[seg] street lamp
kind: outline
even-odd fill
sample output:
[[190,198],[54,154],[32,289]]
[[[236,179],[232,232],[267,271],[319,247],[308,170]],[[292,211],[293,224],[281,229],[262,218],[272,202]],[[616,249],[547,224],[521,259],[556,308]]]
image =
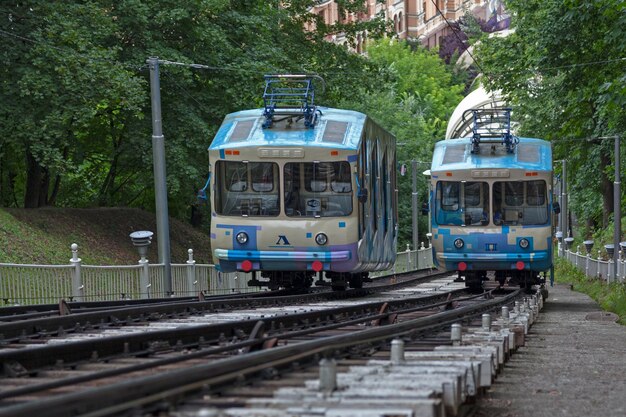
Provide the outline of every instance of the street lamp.
[[145,261],[147,256],[148,248],[151,243],[152,235],[153,237],[153,232],[149,231],[136,231],[129,235],[134,246],[137,247],[139,254],[141,258],[141,261]]
[[137,247],[139,254],[141,258],[139,264],[143,267],[140,276],[140,298],[149,298],[150,286],[148,268],[148,261],[146,257],[147,255],[149,245],[150,247],[153,232],[149,231],[136,231],[129,235],[134,246]]

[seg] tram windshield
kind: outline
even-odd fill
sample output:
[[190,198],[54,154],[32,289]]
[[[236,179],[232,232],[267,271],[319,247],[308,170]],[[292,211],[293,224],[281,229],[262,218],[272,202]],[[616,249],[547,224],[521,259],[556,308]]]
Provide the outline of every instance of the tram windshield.
[[284,189],[285,215],[292,217],[320,217],[347,216],[352,213],[352,187],[350,171],[350,166],[348,162],[300,162],[298,163],[286,163],[284,169]]
[[487,225],[489,221],[489,185],[485,182],[476,182],[464,181],[460,182],[446,181],[438,181],[436,189],[436,222],[441,225],[465,225],[478,226]]
[[494,206],[493,221],[495,225],[545,225],[549,220],[546,182],[542,180],[529,181],[495,182],[493,186],[493,196]]
[[216,174],[215,207],[217,213],[223,215],[266,216],[276,216],[280,213],[279,202],[279,171],[277,163],[263,162],[218,161],[216,165],[217,176]]
[[[492,210],[491,219],[494,225],[544,225],[548,223],[549,218],[546,181],[542,180],[535,180],[531,181],[499,181],[494,183],[492,187]],[[435,205],[435,221],[441,225],[465,225],[477,226],[489,224],[490,208],[489,185],[485,182],[439,181],[436,186]]]

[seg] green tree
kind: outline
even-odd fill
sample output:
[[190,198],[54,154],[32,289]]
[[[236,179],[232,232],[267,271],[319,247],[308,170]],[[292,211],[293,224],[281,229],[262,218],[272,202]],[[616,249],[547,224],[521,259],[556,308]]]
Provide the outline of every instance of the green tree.
[[[411,169],[411,160],[421,161],[418,165],[418,184],[419,202],[428,202],[428,179],[420,173],[429,168],[435,141],[444,139],[447,120],[462,97],[463,85],[454,83],[452,74],[435,51],[430,51],[420,47],[412,47],[405,42],[385,39],[371,43],[366,49],[371,62],[379,68],[385,79],[382,90],[361,93],[365,97],[357,101],[347,101],[344,106],[358,109],[367,114],[396,136],[398,145],[397,152],[398,165],[405,164]],[[399,177],[400,245],[411,242],[412,178],[409,171],[407,176]],[[419,228],[420,234],[419,241],[425,241],[425,235],[428,230],[426,218],[422,216]]]
[[[35,207],[55,203],[62,176],[76,168],[72,160],[76,152],[81,152],[90,145],[81,138],[81,132],[103,105],[131,112],[137,111],[145,89],[140,79],[133,79],[133,70],[121,65],[102,65],[115,59],[117,48],[111,45],[112,22],[102,11],[89,5],[72,2],[54,3],[41,1],[29,3],[2,4],[2,14],[9,22],[1,28],[5,47],[1,50],[2,95],[0,117],[5,133],[1,147],[21,155],[21,162],[6,152],[3,156],[12,173],[1,182],[14,190],[22,188],[24,207]],[[25,174],[14,175],[13,169],[22,170]],[[20,177],[25,182],[19,188],[16,182]]]
[[[151,126],[148,72],[145,62],[150,55],[173,62],[161,65],[161,84],[163,127],[166,143],[167,179],[171,214],[184,215],[196,190],[205,183],[207,167],[206,149],[223,116],[232,111],[259,106],[264,74],[280,72],[314,72],[323,75],[331,87],[324,99],[329,105],[351,94],[351,87],[374,85],[376,78],[365,59],[350,53],[344,48],[321,41],[331,31],[344,30],[349,37],[369,27],[374,33],[385,30],[383,18],[362,24],[323,27],[315,32],[304,31],[304,25],[319,18],[308,12],[315,0],[271,1],[202,0],[194,2],[122,0],[49,1],[3,2],[0,6],[2,47],[0,54],[1,89],[0,94],[0,119],[5,132],[12,132],[0,141],[0,203],[33,207],[50,204],[78,206],[107,205],[129,205],[150,208],[154,205],[151,153]],[[348,11],[356,10],[358,2],[348,1],[341,5]],[[192,63],[204,64],[200,67],[184,65]]]
[[626,72],[623,59],[626,55],[626,12],[626,3],[622,0],[600,0],[591,2],[582,0],[511,0],[506,3],[516,32],[507,37],[483,39],[477,51],[478,60],[485,75],[485,81],[491,89],[501,89],[513,106],[517,117],[521,122],[521,134],[552,139],[555,145],[555,159],[567,159],[571,170],[569,174],[572,208],[579,218],[588,220],[590,225],[601,222],[605,227],[613,210],[612,171],[612,141],[588,139],[623,134],[626,130],[626,120],[621,111],[626,103]]

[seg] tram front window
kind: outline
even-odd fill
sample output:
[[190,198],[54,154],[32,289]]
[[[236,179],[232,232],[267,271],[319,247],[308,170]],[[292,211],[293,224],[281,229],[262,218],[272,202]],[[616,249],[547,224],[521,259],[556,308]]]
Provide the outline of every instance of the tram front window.
[[499,225],[503,224],[508,225],[544,225],[549,221],[547,201],[547,189],[545,181],[541,180],[535,180],[532,181],[495,182],[493,187],[494,224]]
[[352,200],[353,196],[349,162],[303,162],[301,163],[286,163],[284,169],[284,190],[285,212],[288,217],[322,217],[345,216],[352,214]]
[[456,225],[479,226],[488,224],[489,200],[489,185],[485,182],[477,182],[463,181],[459,182],[447,181],[441,181],[437,183],[436,192],[436,222],[441,225]]
[[215,208],[217,213],[221,215],[264,216],[277,216],[279,212],[279,172],[277,163],[258,162],[218,161],[216,165],[216,194]]

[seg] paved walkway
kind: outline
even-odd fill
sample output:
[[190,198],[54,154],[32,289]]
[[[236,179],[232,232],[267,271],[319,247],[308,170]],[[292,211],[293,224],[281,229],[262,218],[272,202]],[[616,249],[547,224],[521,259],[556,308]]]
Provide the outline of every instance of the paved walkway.
[[478,401],[473,417],[555,417],[559,416],[578,417],[593,417],[626,416],[626,327],[613,322],[587,320],[587,316],[591,313],[597,317],[607,317],[593,300],[586,295],[570,290],[568,285],[556,285],[549,289],[549,297],[537,321],[530,330],[524,347],[514,354],[490,390]]

